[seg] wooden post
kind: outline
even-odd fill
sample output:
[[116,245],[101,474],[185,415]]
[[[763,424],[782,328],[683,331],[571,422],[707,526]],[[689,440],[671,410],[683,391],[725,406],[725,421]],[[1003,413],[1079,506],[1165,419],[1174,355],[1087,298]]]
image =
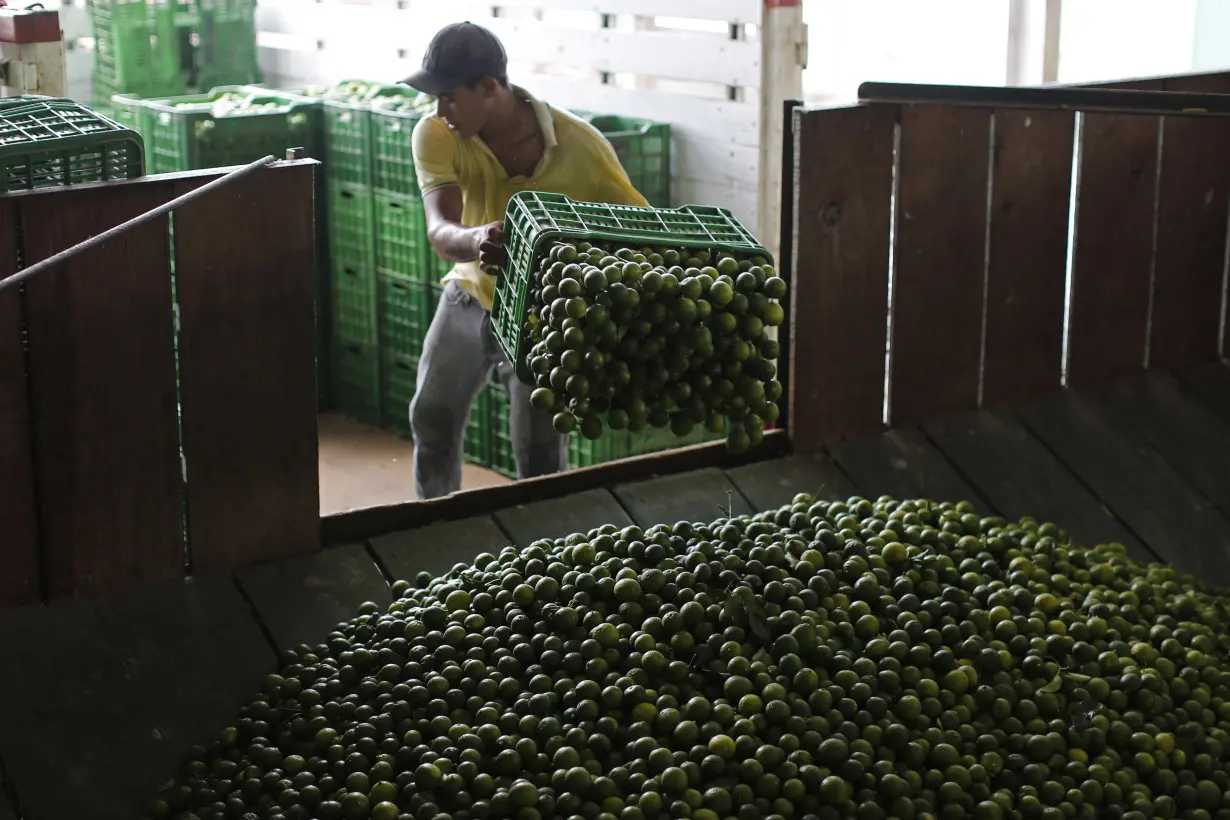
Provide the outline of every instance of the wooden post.
[[802,71],[806,64],[807,44],[806,27],[802,20],[802,0],[764,0],[760,37],[761,48],[760,125],[760,167],[757,202],[757,235],[776,260],[782,251],[779,246],[782,173],[780,165],[780,150],[784,125],[782,118],[784,100],[802,98]]

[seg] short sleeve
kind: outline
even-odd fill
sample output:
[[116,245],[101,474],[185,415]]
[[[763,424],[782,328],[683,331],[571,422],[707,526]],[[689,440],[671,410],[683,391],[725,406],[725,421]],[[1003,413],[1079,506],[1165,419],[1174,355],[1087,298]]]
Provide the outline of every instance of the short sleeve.
[[415,127],[412,137],[412,146],[415,169],[420,188],[424,194],[438,188],[458,183],[459,177],[458,161],[459,153],[456,139],[439,117],[432,116],[423,118]]

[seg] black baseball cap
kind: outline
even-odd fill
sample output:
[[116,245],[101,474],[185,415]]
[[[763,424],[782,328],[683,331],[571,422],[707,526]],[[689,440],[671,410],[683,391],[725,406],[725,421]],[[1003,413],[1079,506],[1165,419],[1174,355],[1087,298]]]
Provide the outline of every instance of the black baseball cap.
[[507,70],[507,56],[499,39],[487,29],[467,21],[449,25],[439,31],[428,45],[421,69],[402,82],[431,96],[439,96],[459,86],[476,81],[486,76],[505,77]]

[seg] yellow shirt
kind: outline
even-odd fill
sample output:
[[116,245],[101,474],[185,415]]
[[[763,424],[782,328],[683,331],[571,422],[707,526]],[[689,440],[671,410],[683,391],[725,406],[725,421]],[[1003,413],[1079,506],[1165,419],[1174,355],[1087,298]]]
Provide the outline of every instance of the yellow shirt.
[[[459,185],[463,199],[463,225],[478,226],[504,219],[509,200],[517,191],[532,190],[563,194],[575,200],[646,207],[647,201],[632,185],[612,146],[592,125],[566,111],[554,109],[518,88],[515,92],[532,103],[544,136],[545,152],[533,176],[510,177],[495,156],[478,136],[465,141],[456,136],[439,116],[424,117],[413,131],[412,144],[416,172],[422,193],[449,185]],[[492,309],[496,277],[484,273],[476,262],[457,263],[443,281],[456,280],[488,310]]]

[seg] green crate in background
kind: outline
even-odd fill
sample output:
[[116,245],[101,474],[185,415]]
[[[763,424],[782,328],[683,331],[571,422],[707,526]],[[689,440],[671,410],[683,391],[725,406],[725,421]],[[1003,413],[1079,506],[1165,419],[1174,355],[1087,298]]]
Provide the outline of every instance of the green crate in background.
[[574,469],[602,464],[633,456],[659,452],[700,443],[725,439],[723,435],[715,435],[698,426],[686,437],[675,437],[669,429],[647,428],[635,434],[625,431],[606,430],[601,438],[591,441],[574,432],[570,439],[570,466]]
[[335,257],[332,267],[331,287],[332,291],[330,318],[334,337],[343,341],[374,345],[378,345],[378,298],[376,277],[372,270]]
[[380,410],[382,427],[408,439],[412,437],[409,421],[409,406],[415,392],[419,358],[415,356],[398,354],[392,351],[384,350],[382,356]]
[[374,157],[372,121],[374,106],[386,101],[393,105],[403,100],[414,99],[420,93],[406,86],[353,80],[340,83],[321,93],[324,104],[324,124],[327,172],[331,179],[366,185],[374,185]]
[[378,189],[405,196],[421,196],[414,164],[412,146],[412,135],[414,129],[424,116],[430,116],[433,111],[413,111],[397,110],[377,104],[372,111],[371,140],[373,159],[373,186]]
[[428,268],[428,246],[423,205],[420,200],[390,194],[377,190],[373,195],[376,229],[376,266],[383,272],[423,282],[431,280]]
[[488,467],[498,473],[508,478],[517,479],[517,471],[509,424],[509,395],[503,385],[493,381],[488,388],[492,407],[491,418],[491,458]]
[[377,427],[381,421],[381,365],[379,351],[375,345],[368,345],[334,339],[332,345],[331,377],[336,407],[343,415]]
[[247,164],[269,154],[282,157],[288,147],[305,147],[308,156],[319,156],[319,105],[312,99],[250,86],[222,86],[204,94],[146,100],[145,105],[149,109],[151,168],[156,173]]
[[376,268],[373,201],[371,189],[365,186],[330,181],[328,185],[328,231],[330,251],[333,257],[372,270]]
[[428,304],[429,293],[427,284],[380,272],[377,277],[378,294],[379,344],[384,351],[401,355],[418,355],[422,348],[423,340],[435,306]]
[[606,137],[615,150],[633,185],[653,207],[666,208],[671,206],[671,129],[669,124],[640,119],[610,115],[584,114],[585,118]]
[[488,467],[492,460],[493,413],[492,398],[495,387],[489,384],[483,387],[471,408],[464,440],[463,453],[465,460],[479,466]]
[[125,179],[141,176],[144,168],[144,147],[141,135],[84,106],[70,100],[44,97],[15,97],[5,99],[0,109],[0,192],[49,188],[83,183]]
[[573,201],[565,195],[524,190],[514,195],[508,205],[504,224],[507,241],[508,263],[498,280],[491,315],[492,330],[504,354],[516,368],[518,378],[528,384],[533,383],[524,357],[529,351],[523,325],[537,262],[554,240],[584,241],[607,241],[639,246],[658,245],[674,248],[701,248],[747,255],[759,255],[771,260],[771,256],[728,210],[714,207],[687,206],[676,209],[642,208]]

